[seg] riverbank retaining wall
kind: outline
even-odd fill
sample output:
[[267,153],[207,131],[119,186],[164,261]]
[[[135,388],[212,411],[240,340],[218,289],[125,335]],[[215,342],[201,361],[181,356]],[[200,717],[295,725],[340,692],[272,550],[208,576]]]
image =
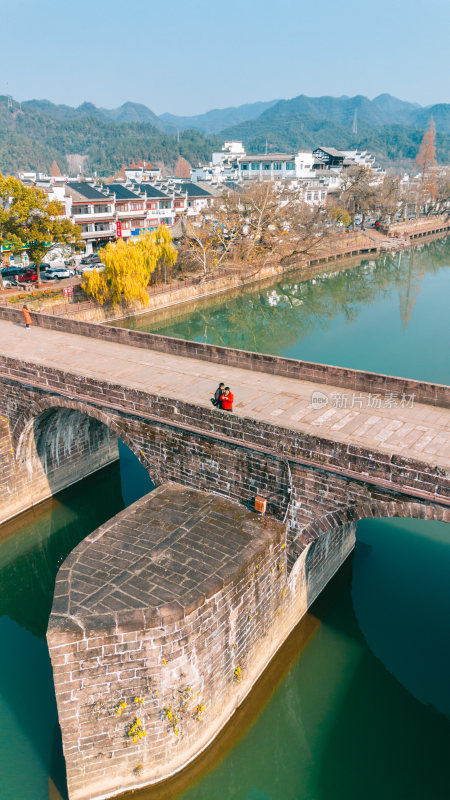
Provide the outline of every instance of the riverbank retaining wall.
[[[84,303],[80,308],[67,304],[64,309],[64,316],[79,320],[104,323],[110,323],[131,316],[136,316],[191,303],[221,294],[225,294],[257,284],[270,283],[288,273],[295,272],[298,276],[298,280],[307,280],[330,270],[330,262],[333,262],[332,271],[358,265],[364,256],[357,250],[311,260],[307,259],[293,259],[291,264],[268,264],[258,269],[244,271],[237,269],[234,274],[226,274],[203,281],[199,279],[187,279],[184,285],[168,286],[166,290],[162,287],[156,287],[158,291],[149,290],[149,301],[147,305],[135,303],[130,306],[100,306],[93,304],[86,308]],[[361,253],[374,255],[378,252],[376,243],[367,241]]]

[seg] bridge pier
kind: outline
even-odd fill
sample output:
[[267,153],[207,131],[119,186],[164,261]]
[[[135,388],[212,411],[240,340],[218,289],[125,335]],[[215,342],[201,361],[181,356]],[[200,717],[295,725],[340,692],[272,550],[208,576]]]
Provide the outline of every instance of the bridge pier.
[[313,519],[289,545],[289,524],[258,515],[225,498],[175,484],[164,484],[94,531],[67,557],[58,574],[47,637],[52,664],[67,772],[70,800],[98,800],[160,781],[186,766],[209,744],[234,713],[283,642],[353,549],[358,518],[380,516],[407,516],[450,520],[449,510],[403,501],[376,500],[331,511]]
[[308,578],[307,545],[288,574],[285,524],[270,517],[262,517],[229,500],[174,484],[162,485],[95,531],[69,555],[58,574],[47,637],[53,667],[57,702],[67,768],[70,800],[100,799],[164,779],[194,759],[222,729],[316,596],[353,548],[355,522],[328,536],[329,561],[318,551],[311,562],[315,578]]

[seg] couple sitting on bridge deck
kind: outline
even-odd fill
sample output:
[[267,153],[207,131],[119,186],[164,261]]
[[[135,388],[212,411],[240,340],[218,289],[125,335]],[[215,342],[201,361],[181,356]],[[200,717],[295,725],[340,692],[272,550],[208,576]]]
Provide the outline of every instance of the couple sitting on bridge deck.
[[223,410],[232,412],[232,408],[234,399],[234,396],[229,387],[225,387],[224,383],[222,381],[218,387],[211,401],[214,406]]

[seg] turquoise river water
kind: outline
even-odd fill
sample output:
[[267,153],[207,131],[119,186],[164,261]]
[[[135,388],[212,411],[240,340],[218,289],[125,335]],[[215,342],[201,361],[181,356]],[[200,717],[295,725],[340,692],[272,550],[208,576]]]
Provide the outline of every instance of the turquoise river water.
[[[310,612],[316,626],[306,645],[300,634],[291,665],[249,727],[244,724],[232,747],[210,762],[201,777],[171,796],[181,800],[440,800],[450,796],[450,581],[449,527],[442,523],[411,520],[369,520],[358,523],[355,554]],[[208,301],[186,311],[172,310],[169,319],[140,317],[122,324],[187,338],[447,383],[449,378],[448,349],[450,282],[450,244],[442,239],[411,253],[397,254],[303,283],[294,274],[272,285]],[[45,635],[56,572],[69,551],[91,531],[152,487],[149,477],[124,445],[120,445],[120,460],[0,528],[0,800],[58,800],[67,796],[60,734]],[[135,800],[146,800],[146,792],[134,793]]]

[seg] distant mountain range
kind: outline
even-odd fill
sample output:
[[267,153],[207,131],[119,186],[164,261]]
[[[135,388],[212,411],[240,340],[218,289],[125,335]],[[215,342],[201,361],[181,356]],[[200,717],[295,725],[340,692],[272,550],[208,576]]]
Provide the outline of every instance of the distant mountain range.
[[211,149],[220,147],[225,139],[242,139],[248,151],[310,149],[323,144],[347,149],[358,147],[372,150],[381,163],[395,161],[406,165],[414,159],[424,130],[432,114],[437,128],[437,156],[442,163],[450,161],[450,104],[438,104],[426,107],[400,100],[388,94],[381,94],[371,101],[363,95],[313,98],[303,95],[287,100],[275,100],[213,110],[194,116],[179,116],[166,113],[159,116],[143,104],[128,102],[115,109],[105,109],[86,102],[77,108],[54,104],[47,100],[30,100],[20,104],[0,96],[0,171],[16,171],[19,167],[46,170],[55,159],[63,171],[77,160],[91,170],[110,173],[131,159],[143,159],[163,163],[169,170],[173,168],[179,156],[184,156],[191,164],[210,159]]
[[146,106],[138,103],[127,102],[115,109],[108,110],[86,102],[76,108],[72,108],[66,105],[56,105],[47,100],[32,100],[22,103],[22,108],[28,108],[46,114],[57,120],[66,120],[72,118],[89,117],[99,119],[107,122],[128,123],[149,123],[161,130],[165,130],[171,133],[189,129],[196,129],[208,133],[218,133],[225,128],[259,117],[262,113],[278,102],[277,100],[247,104],[241,106],[222,109],[215,109],[200,115],[190,116],[179,116],[167,113],[158,116]]
[[181,130],[194,128],[205,132],[218,134],[224,129],[238,124],[244,122],[255,119],[280,101],[275,100],[265,102],[260,102],[222,109],[215,109],[200,115],[194,116],[179,116],[166,113],[162,114],[159,118],[164,126]]

